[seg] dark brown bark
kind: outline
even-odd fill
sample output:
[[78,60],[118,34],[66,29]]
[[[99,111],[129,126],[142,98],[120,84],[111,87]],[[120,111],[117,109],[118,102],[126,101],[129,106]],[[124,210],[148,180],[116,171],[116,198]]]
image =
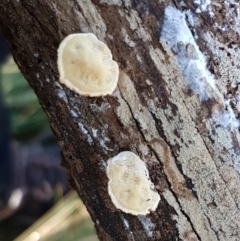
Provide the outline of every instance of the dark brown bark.
[[[49,119],[51,127],[57,139],[62,152],[63,164],[67,171],[70,182],[85,204],[96,226],[100,240],[239,240],[239,192],[236,188],[240,185],[237,163],[239,163],[239,136],[237,124],[233,126],[221,123],[221,118],[215,118],[217,113],[229,114],[232,110],[237,122],[238,111],[234,104],[227,106],[228,94],[232,95],[230,102],[238,95],[237,87],[233,87],[230,63],[236,61],[233,53],[226,55],[234,48],[238,48],[239,37],[233,21],[228,20],[228,31],[224,31],[213,24],[217,22],[220,27],[224,25],[224,17],[219,11],[228,12],[231,6],[219,5],[198,6],[196,2],[182,1],[167,2],[154,0],[148,1],[117,1],[38,0],[34,1],[24,0],[10,0],[0,2],[0,29],[10,46],[13,56],[21,71],[37,95],[41,104]],[[108,45],[121,70],[118,87],[114,93],[105,97],[92,98],[80,96],[58,82],[57,55],[58,46],[66,35],[77,32],[91,32]],[[145,216],[136,216],[122,212],[113,205],[107,190],[106,160],[125,150],[131,150],[140,156],[147,164],[151,179],[161,197],[157,210]],[[195,82],[191,83],[181,66],[180,53],[191,60],[200,59],[199,53],[191,42],[185,46],[181,41],[173,51],[166,45],[164,32],[169,16],[166,9],[173,12],[173,19],[178,10],[185,11],[187,27],[192,32],[200,51],[207,54],[206,68],[210,69],[215,79],[215,88],[209,84],[207,75],[202,77],[204,84],[204,97],[201,91],[202,86]],[[232,67],[236,75],[240,73],[237,68]],[[219,48],[219,52],[214,52],[214,48]],[[223,59],[227,63],[222,66]]]

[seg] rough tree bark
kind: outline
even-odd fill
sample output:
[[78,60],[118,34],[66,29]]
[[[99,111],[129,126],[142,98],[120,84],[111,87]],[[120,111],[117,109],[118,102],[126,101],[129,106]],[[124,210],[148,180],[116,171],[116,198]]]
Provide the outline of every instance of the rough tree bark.
[[[0,2],[0,27],[11,48],[13,56],[21,71],[37,95],[41,104],[49,119],[51,127],[62,150],[63,165],[67,170],[70,182],[85,204],[95,224],[100,240],[226,240],[240,240],[240,219],[239,206],[240,202],[239,115],[239,81],[240,67],[238,62],[239,50],[240,17],[238,1],[206,1],[119,0],[34,0],[9,0]],[[92,32],[111,49],[114,60],[118,62],[120,69],[118,87],[114,93],[105,97],[92,98],[80,96],[59,83],[57,65],[57,48],[64,37],[75,32]],[[106,161],[123,150],[130,150],[136,153],[146,162],[152,181],[161,197],[157,210],[147,215],[136,216],[122,212],[114,207],[107,190]]]

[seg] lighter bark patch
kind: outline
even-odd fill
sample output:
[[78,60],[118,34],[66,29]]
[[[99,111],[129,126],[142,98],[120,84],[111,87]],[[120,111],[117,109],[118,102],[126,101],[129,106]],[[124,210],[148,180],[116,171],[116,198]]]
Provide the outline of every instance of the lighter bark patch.
[[[142,106],[139,99],[134,86],[129,77],[125,73],[120,73],[119,84],[119,88],[124,98],[128,103],[132,111],[134,119],[138,122],[141,128],[141,131],[145,138],[157,154],[159,159],[163,163],[165,172],[167,177],[171,184],[174,191],[178,196],[180,202],[183,208],[193,222],[196,229],[201,233],[201,237],[211,237],[213,235],[207,219],[204,215],[201,207],[196,199],[193,195],[190,190],[185,187],[185,180],[179,171],[166,143],[162,139],[157,132],[155,124],[148,110],[155,111],[154,112],[159,119],[169,126],[169,122],[164,115],[159,116],[157,113],[158,111],[162,112],[163,110],[158,109],[155,107],[160,105],[158,104],[152,106],[149,106],[149,110],[146,107]],[[207,231],[203,232],[201,228],[207,226]],[[188,121],[189,116],[186,110],[186,118]],[[166,131],[170,130],[173,126],[167,127]],[[168,136],[168,140],[171,140],[172,134]],[[205,145],[203,143],[199,143],[200,147]],[[176,123],[180,123],[178,119],[175,119]],[[191,129],[191,135],[195,132],[196,134],[196,130],[193,132]],[[189,155],[190,149],[185,155]],[[189,121],[187,124],[187,128],[189,128]],[[216,240],[214,239],[204,239],[207,240]],[[188,157],[185,157],[187,163]],[[200,226],[199,223],[203,223]]]
[[102,4],[106,4],[112,6],[110,5],[121,6],[122,5],[122,1],[118,0],[100,0],[101,5]]
[[121,96],[119,92],[120,91],[116,91],[116,92],[115,96],[117,97],[119,104],[119,106],[117,108],[117,115],[119,119],[122,123],[123,125],[127,127],[128,125],[133,124],[132,117],[131,113],[127,104]]
[[226,44],[222,43],[210,33],[205,33],[204,38],[208,47],[213,54],[213,58],[215,65],[213,64],[214,72],[218,73],[218,77],[217,86],[221,93],[221,100],[222,108],[218,110],[218,117],[215,119],[217,123],[225,127],[228,127],[232,130],[238,128],[240,125],[240,119],[236,117],[239,113],[240,99],[240,89],[237,87],[240,83],[239,77],[240,73],[239,65],[240,57],[240,51],[238,45],[236,44],[231,47],[226,46]]
[[151,116],[147,108],[143,106],[140,102],[138,95],[134,86],[132,82],[128,76],[125,73],[121,72],[120,74],[119,81],[119,88],[122,94],[124,99],[126,100],[130,107],[132,111],[130,112],[132,113],[134,118],[139,124],[142,132],[147,141],[150,141],[155,138],[158,137],[158,132],[155,125],[154,121]]
[[83,12],[84,16],[87,20],[89,24],[91,27],[93,33],[103,42],[106,36],[106,32],[107,28],[100,14],[95,6],[92,2],[93,1],[83,0],[77,0],[77,1],[81,8]]
[[[187,241],[197,241],[199,240],[196,235],[194,230],[192,229],[191,225],[184,214],[182,212],[181,208],[173,195],[170,191],[166,189],[162,194],[168,203],[169,205],[173,207],[177,214],[178,215],[173,215],[172,217],[177,223],[176,225],[179,231],[180,237],[182,240]],[[202,240],[212,240],[210,241],[218,240],[215,237],[207,236]],[[201,224],[203,229],[207,234],[207,231],[205,226],[202,222]]]
[[131,48],[132,46],[132,48],[136,46],[135,42],[131,40],[130,36],[128,35],[126,29],[122,28],[121,32],[122,30],[122,34],[124,38],[124,42],[126,42]]
[[130,10],[126,15],[126,12],[121,9],[119,9],[119,13],[122,17],[126,18],[129,24],[129,26],[132,30],[136,31],[137,35],[145,42],[150,41],[152,40],[150,35],[149,34],[144,28],[142,22],[142,21],[139,16],[136,10]]

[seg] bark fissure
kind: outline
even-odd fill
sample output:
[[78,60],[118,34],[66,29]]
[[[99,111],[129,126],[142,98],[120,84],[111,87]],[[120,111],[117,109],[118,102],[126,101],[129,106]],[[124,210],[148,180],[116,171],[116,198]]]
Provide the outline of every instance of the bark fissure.
[[[198,239],[199,240],[201,241],[202,240],[196,229],[195,229],[190,217],[187,214],[182,207],[181,203],[179,202],[177,194],[176,194],[172,188],[172,186],[170,180],[169,181],[167,174],[166,176],[166,180],[170,188],[168,189],[170,190],[172,194],[175,198],[180,208],[182,213],[187,219],[187,220],[189,223],[192,229],[196,235]],[[162,163],[154,149],[149,142],[148,146],[150,147],[151,151],[153,151],[157,160],[160,162],[158,163]],[[157,139],[156,142],[158,142]]]
[[143,133],[142,133],[141,129],[142,129],[139,122],[137,120],[134,116],[133,111],[129,103],[123,95],[121,91],[121,88],[119,88],[119,90],[121,97],[127,105],[131,114],[132,120],[133,118],[135,125],[136,123],[137,128],[141,134],[142,137],[145,142],[146,142],[146,140]]
[[92,30],[88,32],[94,32],[92,28],[91,29],[91,25],[89,21],[87,20],[89,19],[84,16],[84,13],[79,3],[79,0],[74,0],[74,2],[77,7],[77,8],[84,18],[88,25],[88,28]]

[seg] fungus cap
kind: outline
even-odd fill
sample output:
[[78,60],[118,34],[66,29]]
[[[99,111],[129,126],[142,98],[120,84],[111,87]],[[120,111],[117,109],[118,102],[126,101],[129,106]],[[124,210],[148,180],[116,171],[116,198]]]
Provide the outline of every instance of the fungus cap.
[[60,82],[64,84],[69,88],[77,92],[81,95],[92,96],[90,97],[112,94],[115,89],[116,88],[119,74],[118,64],[112,60],[112,54],[106,44],[97,39],[95,35],[91,33],[75,33],[67,36],[60,44],[58,50],[58,58],[57,62],[58,66]]
[[108,192],[114,205],[121,210],[127,213],[135,215],[144,215],[149,214],[150,210],[154,211],[157,207],[160,200],[160,196],[157,192],[153,190],[154,185],[149,179],[149,174],[146,166],[144,162],[136,155],[132,152],[128,151],[125,151],[120,153],[116,156],[112,158],[107,161],[107,175],[109,179],[108,186]]

